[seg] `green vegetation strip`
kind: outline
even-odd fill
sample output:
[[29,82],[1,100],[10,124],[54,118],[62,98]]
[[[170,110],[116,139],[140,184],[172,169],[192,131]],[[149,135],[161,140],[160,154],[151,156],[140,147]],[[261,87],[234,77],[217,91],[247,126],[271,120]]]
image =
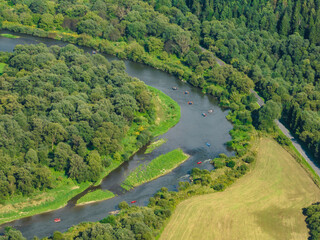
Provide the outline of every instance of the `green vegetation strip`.
[[9,34],[0,34],[0,36],[8,38],[14,38],[12,39],[20,38],[20,36]]
[[160,103],[160,105],[156,106],[157,113],[157,117],[155,126],[150,129],[151,132],[154,137],[163,134],[178,123],[180,121],[181,115],[181,109],[178,103],[158,89],[148,86],[148,88],[158,99],[157,103]]
[[147,148],[145,152],[145,154],[151,153],[152,151],[159,147],[167,141],[167,139],[160,139],[156,141],[151,143]]
[[115,197],[115,194],[107,190],[104,191],[100,189],[97,190],[92,192],[90,192],[88,193],[82,197],[77,201],[77,205],[83,205],[98,201],[101,201]]
[[180,149],[175,149],[175,150],[160,156],[152,160],[149,164],[145,165],[141,165],[134,170],[134,171],[130,173],[126,180],[121,185],[124,189],[128,190],[133,188],[144,183],[152,180],[166,174],[175,168],[190,157],[186,154]]
[[5,63],[0,63],[0,74],[1,76],[3,72],[6,65]]
[[32,195],[28,197],[23,196],[19,196],[11,197],[10,200],[6,201],[4,205],[0,204],[0,224],[11,221],[17,219],[51,211],[62,207],[66,205],[69,200],[82,192],[90,186],[90,182],[85,182],[77,185],[70,179],[58,172],[53,171],[53,176],[60,178],[59,185],[50,190],[44,191],[43,192],[37,191]]

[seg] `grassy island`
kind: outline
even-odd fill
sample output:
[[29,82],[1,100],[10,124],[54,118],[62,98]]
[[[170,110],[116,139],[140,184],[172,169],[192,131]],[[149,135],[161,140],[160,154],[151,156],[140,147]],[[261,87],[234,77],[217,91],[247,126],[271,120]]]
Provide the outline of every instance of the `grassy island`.
[[145,154],[151,153],[152,151],[159,147],[167,141],[166,139],[160,139],[158,140],[157,140],[151,143],[147,148],[145,152]]
[[181,149],[175,149],[175,150],[160,156],[152,160],[149,164],[145,165],[141,165],[134,170],[134,171],[130,173],[126,180],[122,183],[122,187],[128,190],[134,187],[157,178],[161,176],[166,174],[171,171],[183,162],[189,158],[189,155],[185,154]]
[[101,201],[112,198],[116,195],[115,194],[107,190],[103,190],[99,189],[95,191],[93,191],[88,193],[82,197],[77,201],[77,205],[83,205],[99,201]]

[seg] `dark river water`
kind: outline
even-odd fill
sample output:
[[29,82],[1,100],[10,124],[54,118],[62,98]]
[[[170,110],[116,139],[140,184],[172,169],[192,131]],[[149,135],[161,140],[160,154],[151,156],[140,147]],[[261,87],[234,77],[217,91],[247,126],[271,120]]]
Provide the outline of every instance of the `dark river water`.
[[[155,87],[171,97],[181,106],[181,118],[180,122],[166,133],[159,137],[167,139],[167,142],[160,147],[149,154],[144,154],[145,147],[134,155],[130,161],[124,163],[105,178],[98,188],[110,190],[118,195],[117,197],[104,201],[82,206],[75,206],[76,198],[70,201],[66,207],[50,212],[28,217],[5,224],[1,226],[2,230],[6,226],[12,226],[20,230],[24,236],[30,239],[34,236],[42,237],[52,235],[54,231],[59,231],[63,232],[72,226],[85,221],[97,221],[107,216],[109,212],[117,209],[118,202],[136,200],[138,205],[142,206],[147,205],[148,199],[156,193],[160,188],[164,186],[171,190],[176,190],[179,181],[188,181],[190,170],[195,167],[212,170],[213,166],[209,163],[209,159],[215,158],[219,153],[232,154],[226,147],[226,143],[231,139],[229,132],[232,128],[231,123],[226,120],[227,112],[220,109],[213,97],[204,94],[198,89],[189,85],[166,73],[144,65],[128,61],[125,61],[127,72],[130,76],[137,77],[148,85]],[[142,185],[126,193],[120,186],[121,182],[125,179],[128,174],[139,165],[147,162],[160,155],[168,152],[177,148],[180,148],[186,153],[190,155],[189,159],[171,172],[170,173],[148,183]],[[0,37],[0,51],[6,51],[11,52],[17,44],[29,44],[44,43],[49,46],[54,45],[64,46],[68,43],[47,39],[39,38],[18,34],[22,37],[18,39],[11,39]],[[54,223],[53,218],[61,218],[61,223]],[[104,55],[110,60],[115,60],[115,57]],[[188,105],[187,101],[193,101],[194,105]],[[203,112],[207,113],[207,117],[202,117]],[[213,113],[208,113],[209,109],[214,109]],[[197,161],[202,161],[202,165],[197,165]],[[86,51],[91,52],[89,48],[82,48]],[[177,87],[177,90],[172,90],[173,85]],[[207,142],[211,144],[210,148],[206,144]],[[189,91],[189,94],[184,94],[185,91]]]

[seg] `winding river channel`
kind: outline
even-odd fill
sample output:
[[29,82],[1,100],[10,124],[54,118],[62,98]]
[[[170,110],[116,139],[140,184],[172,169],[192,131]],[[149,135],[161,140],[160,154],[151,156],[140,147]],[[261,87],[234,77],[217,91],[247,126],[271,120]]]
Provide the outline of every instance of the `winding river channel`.
[[[181,106],[181,119],[179,123],[159,138],[164,138],[168,141],[160,147],[149,154],[144,154],[145,148],[143,148],[132,157],[130,161],[124,163],[106,177],[98,188],[110,190],[118,195],[117,197],[107,200],[82,206],[74,206],[77,198],[73,199],[63,208],[50,212],[28,217],[5,224],[1,226],[2,230],[6,226],[12,226],[20,230],[27,239],[31,239],[34,236],[42,237],[52,235],[54,231],[65,231],[72,226],[85,221],[97,221],[107,216],[109,212],[117,209],[118,202],[137,200],[136,204],[143,206],[148,203],[148,199],[156,193],[160,188],[164,186],[171,190],[176,190],[179,181],[184,181],[188,180],[190,170],[195,167],[212,170],[213,168],[209,161],[220,153],[224,153],[228,155],[234,154],[226,148],[226,143],[231,139],[229,132],[232,128],[231,123],[226,120],[227,112],[220,109],[213,97],[205,95],[198,89],[189,85],[166,73],[144,65],[128,61],[124,61],[126,66],[126,70],[129,75],[138,78],[147,84],[160,90],[175,100]],[[124,191],[120,186],[121,183],[131,171],[141,164],[150,161],[160,155],[177,148],[181,148],[183,151],[191,156],[188,160],[175,169],[170,173],[148,183],[142,185],[128,192]],[[17,44],[31,44],[44,43],[49,46],[54,45],[64,46],[66,43],[49,39],[38,38],[30,36],[19,34],[20,38],[16,39],[11,39],[0,37],[0,51],[6,51],[11,52]],[[202,117],[202,112],[208,112],[209,108],[215,110],[206,117]],[[54,223],[53,218],[61,218],[61,223]],[[108,60],[116,60],[116,57],[105,55]],[[187,101],[193,101],[194,105],[188,105]],[[90,48],[82,48],[86,51],[91,52]],[[178,89],[174,91],[171,89],[175,85]],[[197,161],[202,161],[202,165],[197,165]],[[211,146],[207,147],[206,142],[210,142]],[[189,91],[189,94],[184,94],[185,91]]]

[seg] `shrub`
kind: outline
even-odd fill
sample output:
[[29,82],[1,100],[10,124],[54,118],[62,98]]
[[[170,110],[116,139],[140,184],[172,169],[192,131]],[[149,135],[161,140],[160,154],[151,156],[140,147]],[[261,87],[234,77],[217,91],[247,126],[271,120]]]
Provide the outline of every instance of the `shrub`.
[[122,210],[123,209],[127,209],[129,206],[129,204],[125,201],[123,201],[119,203],[118,207]]
[[226,165],[227,167],[232,168],[235,166],[235,162],[232,160],[228,161],[227,160]]
[[212,163],[216,169],[224,167],[226,165],[225,160],[226,159],[220,158],[215,158],[212,162]]
[[250,164],[250,163],[254,162],[255,158],[252,156],[247,156],[247,157],[243,159],[243,161]]
[[212,188],[217,191],[223,191],[226,187],[224,184],[220,183],[213,185]]

